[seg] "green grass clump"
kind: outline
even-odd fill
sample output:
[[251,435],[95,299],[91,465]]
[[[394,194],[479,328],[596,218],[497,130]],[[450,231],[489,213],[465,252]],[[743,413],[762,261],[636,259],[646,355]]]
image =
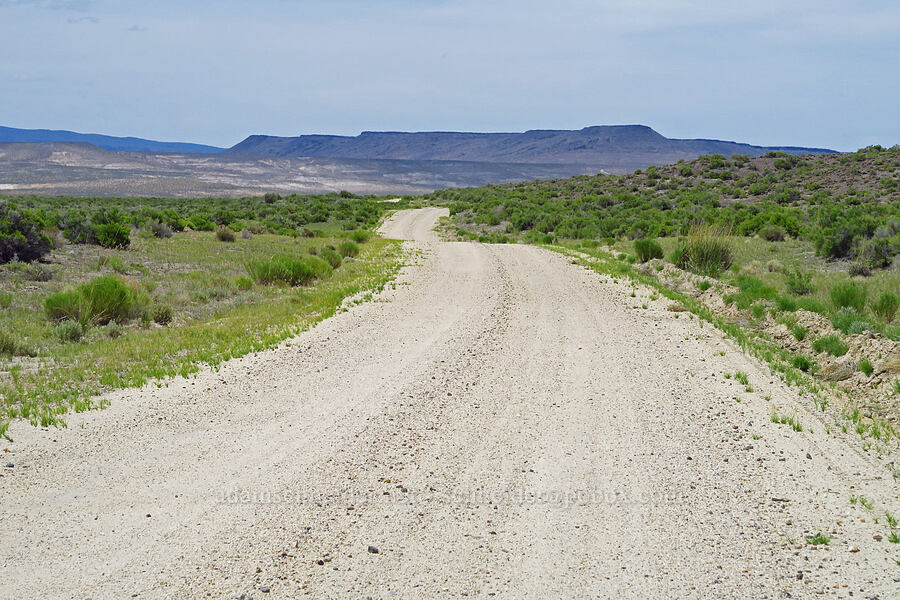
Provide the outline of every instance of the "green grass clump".
[[731,266],[733,262],[733,255],[731,245],[728,239],[729,231],[719,226],[709,225],[694,225],[688,232],[674,256],[676,266],[706,276],[717,277]]
[[812,274],[797,268],[784,272],[786,289],[791,293],[797,295],[806,295],[812,293],[815,289],[812,283]]
[[814,351],[818,353],[826,352],[831,355],[837,357],[843,356],[849,350],[849,346],[836,335],[832,334],[819,338],[814,341],[812,346]]
[[826,545],[830,543],[831,537],[821,532],[819,532],[812,536],[806,538],[807,543],[811,545]]
[[753,318],[757,320],[761,319],[765,316],[766,308],[764,304],[759,302],[750,306],[750,311]]
[[697,288],[701,291],[705,291],[708,290],[711,286],[712,285],[710,281],[706,280],[702,280],[697,284]]
[[44,304],[47,317],[54,321],[70,320],[76,321],[84,328],[90,325],[104,325],[112,321],[123,323],[138,316],[149,300],[146,294],[130,287],[120,279],[114,276],[106,276],[97,278],[74,289],[59,292],[48,297]]
[[342,263],[342,259],[340,254],[334,250],[330,248],[324,248],[319,255],[322,259],[329,263],[332,268],[335,269],[339,267]]
[[659,259],[663,258],[663,249],[656,240],[649,238],[642,238],[634,241],[633,246],[638,259],[642,264],[652,259]]
[[247,276],[240,276],[235,279],[235,286],[238,290],[243,291],[247,291],[253,288],[253,279]]
[[859,370],[868,376],[872,375],[874,369],[873,365],[869,359],[864,358],[858,363]]
[[6,309],[10,307],[12,303],[13,295],[7,292],[0,292],[0,308]]
[[216,231],[216,238],[220,241],[229,243],[231,242],[235,242],[236,238],[234,231],[229,228],[224,226],[220,226]]
[[247,262],[246,268],[251,277],[259,284],[285,284],[293,286],[307,285],[317,278],[323,278],[330,274],[332,270],[331,266],[325,261],[315,256],[298,257],[284,254],[274,256],[268,260]]
[[845,334],[860,333],[870,329],[869,324],[865,316],[861,314],[854,308],[846,306],[838,310],[831,319],[833,326],[838,330]]
[[749,379],[747,374],[743,372],[739,371],[734,374],[734,378],[740,383],[745,386],[749,384]]
[[359,246],[353,240],[348,240],[343,242],[339,245],[337,250],[341,257],[345,258],[350,257],[356,257],[359,253]]
[[796,340],[802,341],[806,338],[808,334],[808,330],[804,327],[798,324],[792,327],[791,331]]
[[890,292],[884,292],[879,299],[871,304],[871,309],[873,314],[886,325],[889,325],[894,319],[900,306],[900,301],[896,295]]
[[850,307],[861,313],[864,309],[866,303],[867,293],[867,288],[863,285],[850,280],[836,284],[830,291],[830,297],[835,309],[840,309],[846,307]]
[[371,232],[364,230],[357,230],[350,232],[348,237],[353,241],[360,244],[367,242],[371,236]]
[[28,347],[23,344],[14,336],[8,332],[0,328],[0,355],[9,356],[31,356],[35,353]]
[[806,357],[802,355],[795,355],[791,360],[791,365],[795,368],[803,372],[809,372],[812,367],[812,362]]

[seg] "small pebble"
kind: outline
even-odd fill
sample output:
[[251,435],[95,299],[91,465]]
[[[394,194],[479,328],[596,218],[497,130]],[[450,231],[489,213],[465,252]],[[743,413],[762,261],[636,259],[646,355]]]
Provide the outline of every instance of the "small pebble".
[[8,468],[13,468],[14,466],[14,464],[12,463],[6,463],[5,467]]
[[260,591],[263,593],[268,593],[270,592],[270,588],[268,587],[262,586],[264,587],[260,587]]
[[368,548],[368,552],[373,554],[377,554],[379,553],[379,549],[375,546],[373,545],[369,545]]

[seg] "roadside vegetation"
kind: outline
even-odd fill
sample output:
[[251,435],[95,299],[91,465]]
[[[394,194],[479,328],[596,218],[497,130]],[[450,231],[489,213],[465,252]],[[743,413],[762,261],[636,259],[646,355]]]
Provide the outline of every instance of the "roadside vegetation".
[[[603,273],[643,283],[726,332],[752,354],[765,360],[784,380],[812,397],[820,411],[831,406],[838,419],[835,428],[857,430],[868,448],[884,451],[900,442],[900,323],[897,316],[900,300],[900,147],[885,148],[874,146],[849,154],[798,157],[774,152],[758,158],[713,155],[621,176],[600,175],[442,191],[425,196],[427,202],[447,205],[452,213],[445,230],[457,238],[486,242],[546,244]],[[795,415],[778,413],[771,420],[802,432]]]
[[[348,296],[381,288],[399,268],[399,245],[370,234],[385,208],[375,199],[331,195],[315,197],[273,197],[233,200],[169,200],[20,198],[0,200],[0,213],[8,216],[6,248],[12,248],[0,270],[0,435],[4,435],[12,418],[24,418],[38,425],[64,425],[66,412],[97,407],[97,395],[112,389],[139,386],[151,380],[192,373],[205,364],[211,365],[274,345],[335,312]],[[119,224],[114,228],[94,227],[99,221]],[[36,249],[32,254],[19,254],[21,247]],[[114,238],[128,243],[102,243]],[[72,214],[84,216],[76,225]]]

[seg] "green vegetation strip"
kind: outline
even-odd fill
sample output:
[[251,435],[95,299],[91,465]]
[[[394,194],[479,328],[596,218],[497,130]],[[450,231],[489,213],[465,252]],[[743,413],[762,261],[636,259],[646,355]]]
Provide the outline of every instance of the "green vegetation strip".
[[374,239],[359,249],[359,259],[342,267],[313,286],[286,290],[283,294],[224,309],[217,314],[189,321],[181,326],[150,329],[126,329],[120,337],[87,343],[63,344],[56,346],[49,357],[41,357],[39,362],[26,362],[9,367],[9,378],[0,384],[0,435],[5,436],[11,419],[24,418],[38,426],[65,426],[65,414],[70,410],[81,411],[103,407],[107,401],[96,396],[110,390],[141,386],[153,379],[196,373],[203,365],[216,366],[230,359],[273,347],[335,313],[346,298],[360,293],[380,291],[397,273],[401,264],[400,242]]

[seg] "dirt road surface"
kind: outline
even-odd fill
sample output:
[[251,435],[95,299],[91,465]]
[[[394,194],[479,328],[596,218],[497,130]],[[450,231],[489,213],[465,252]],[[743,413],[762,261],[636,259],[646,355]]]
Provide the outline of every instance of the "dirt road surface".
[[[0,598],[489,598],[711,598],[900,597],[900,544],[888,543],[883,511],[900,512],[897,490],[888,473],[872,464],[846,439],[827,433],[810,404],[698,319],[665,310],[668,303],[587,270],[552,252],[528,246],[439,242],[431,230],[443,209],[400,211],[382,227],[385,235],[409,239],[410,258],[398,281],[375,300],[339,314],[277,349],[232,361],[216,372],[110,395],[110,409],[71,416],[67,430],[43,430],[15,423],[1,473]],[[804,432],[770,422],[773,409],[800,418]],[[747,372],[752,391],[724,374]],[[826,546],[806,543],[818,531],[832,538]],[[854,494],[873,501],[872,511],[849,501]]]

